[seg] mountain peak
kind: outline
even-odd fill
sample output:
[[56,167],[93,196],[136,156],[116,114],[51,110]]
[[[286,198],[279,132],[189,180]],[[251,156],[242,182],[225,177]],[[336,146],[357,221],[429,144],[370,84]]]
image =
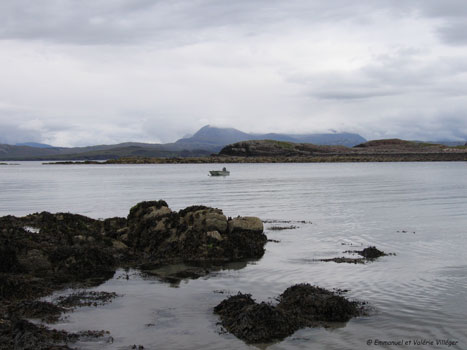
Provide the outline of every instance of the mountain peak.
[[178,140],[176,143],[182,143],[203,142],[215,145],[224,145],[244,140],[251,139],[251,135],[248,134],[233,128],[222,128],[206,125],[200,129],[191,137]]
[[293,142],[298,143],[311,143],[319,145],[341,145],[351,147],[367,141],[358,134],[346,133],[338,133],[334,130],[332,133],[318,134],[281,134],[277,133],[261,134],[254,134],[246,133],[234,128],[222,128],[209,125],[205,125],[192,136],[179,139],[175,144],[184,145],[188,147],[196,147],[201,149],[204,146],[217,147],[219,150],[226,145],[242,141],[271,139],[270,140]]

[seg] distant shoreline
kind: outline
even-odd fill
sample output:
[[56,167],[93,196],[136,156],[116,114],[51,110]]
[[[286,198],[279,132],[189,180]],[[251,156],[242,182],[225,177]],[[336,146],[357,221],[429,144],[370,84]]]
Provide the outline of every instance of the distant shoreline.
[[410,162],[467,161],[467,153],[464,152],[460,153],[409,153],[387,154],[383,153],[377,154],[332,154],[308,156],[284,156],[270,157],[258,156],[254,157],[224,156],[195,157],[187,158],[159,158],[141,157],[113,159],[104,161],[87,160],[81,161],[63,161],[42,163],[45,165],[64,165],[87,164],[107,165],[118,164],[183,164],[238,163],[348,163],[371,162]]

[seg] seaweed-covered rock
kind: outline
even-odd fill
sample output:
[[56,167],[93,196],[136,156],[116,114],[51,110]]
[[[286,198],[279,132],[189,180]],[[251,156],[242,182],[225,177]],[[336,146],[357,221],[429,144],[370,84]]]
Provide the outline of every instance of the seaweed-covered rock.
[[154,252],[159,247],[161,243],[168,239],[175,231],[179,223],[178,214],[171,211],[165,201],[161,200],[157,201],[148,201],[139,203],[133,207],[131,209],[127,219],[128,226],[126,242],[139,251],[143,251],[146,253]]
[[85,306],[93,306],[104,305],[112,301],[118,295],[114,292],[96,291],[80,291],[66,296],[62,296],[57,299],[58,303],[58,307],[73,308]]
[[89,247],[75,246],[69,247],[57,247],[50,255],[50,259],[54,267],[57,278],[64,278],[67,280],[82,280],[82,279],[98,277],[109,278],[113,276],[116,266],[116,262],[109,247],[103,247],[99,248],[94,246]]
[[395,255],[394,253],[387,254],[373,246],[371,246],[359,251],[357,250],[352,250],[346,251],[343,253],[357,254],[363,257],[357,257],[359,258],[351,257],[338,257],[332,258],[316,259],[315,261],[327,262],[344,263],[364,264],[367,262],[372,261],[382,256]]
[[278,308],[285,310],[300,320],[300,325],[309,326],[317,321],[332,322],[345,322],[360,314],[358,303],[349,301],[342,296],[325,289],[307,284],[299,284],[290,287],[281,294]]
[[223,304],[218,305],[215,310],[221,317],[223,321],[223,326],[238,337],[252,343],[270,342],[274,340],[280,340],[292,334],[296,329],[296,325],[290,322],[287,315],[284,311],[264,302],[259,304],[250,299],[246,298],[242,295],[238,295],[236,300],[228,300]]
[[386,256],[387,254],[382,251],[378,250],[375,246],[371,246],[366,248],[361,251],[356,251],[354,252],[362,256],[367,259],[375,259],[382,256]]
[[248,306],[254,305],[255,303],[254,299],[252,299],[251,294],[238,293],[237,295],[229,297],[229,298],[224,300],[214,308],[214,312],[220,316],[237,317],[241,313],[242,309]]
[[75,333],[71,333],[61,330],[49,329],[43,326],[34,324],[26,320],[6,320],[0,319],[0,350],[9,350],[13,349],[18,350],[72,350],[67,344],[76,341],[81,338],[97,338],[102,337],[107,333],[104,331],[86,331]]
[[102,233],[103,235],[114,239],[119,238],[122,234],[126,232],[127,226],[127,218],[115,217],[113,218],[109,218],[104,220],[103,223]]
[[63,331],[51,330],[44,327],[36,325],[26,320],[0,320],[0,350],[19,349],[26,349],[49,350],[49,349],[60,350],[70,349],[66,344],[69,339],[67,332]]
[[253,217],[239,217],[228,220],[221,210],[204,206],[191,206],[174,213],[163,200],[142,202],[132,207],[127,218],[112,218],[104,220],[97,220],[80,215],[67,213],[54,214],[46,212],[36,213],[20,218],[9,216],[0,218],[0,273],[24,273],[65,283],[99,277],[106,278],[111,277],[117,266],[147,264],[160,265],[184,262],[189,263],[221,263],[261,257],[264,253],[264,246],[267,241],[261,220]]
[[196,231],[217,231],[221,233],[225,233],[227,229],[228,225],[227,218],[220,209],[211,208],[203,206],[193,206],[185,209],[179,212],[181,224],[186,226]]
[[8,310],[10,314],[14,314],[18,316],[26,318],[39,319],[43,320],[49,323],[52,322],[56,322],[64,311],[67,311],[62,307],[49,302],[41,301],[30,301],[22,301],[12,305]]
[[274,306],[263,302],[259,304],[254,301],[249,294],[238,294],[223,301],[214,308],[214,312],[220,316],[222,326],[237,337],[249,343],[259,343],[270,342],[283,339],[303,327],[326,325],[330,322],[346,322],[351,318],[362,314],[361,303],[349,301],[336,293],[308,284],[299,284],[288,288],[280,297],[278,305]]
[[20,265],[16,254],[16,251],[6,243],[5,246],[0,246],[0,272],[15,272],[19,270],[20,269]]
[[32,299],[47,294],[57,287],[56,285],[45,279],[25,274],[0,273],[0,309],[3,301],[14,299]]
[[228,219],[220,209],[203,206],[192,206],[177,212],[172,212],[164,201],[155,201],[151,202],[143,202],[133,207],[128,218],[128,231],[123,237],[126,244],[143,253],[141,257],[145,263],[150,262],[164,264],[182,262],[196,263],[219,262],[228,262],[261,257],[264,253],[264,248],[267,238],[263,232],[263,226],[260,219],[251,217],[245,218]]
[[20,263],[24,269],[33,273],[39,273],[48,271],[53,267],[48,258],[48,257],[44,251],[39,249],[29,249],[26,254],[22,255],[21,260],[20,258]]
[[156,201],[147,201],[141,202],[132,207],[127,218],[129,224],[133,224],[136,222],[144,221],[163,216],[171,212],[168,208],[168,204],[162,200]]
[[192,206],[178,212],[172,211],[164,200],[137,203],[131,210],[127,218],[113,218],[98,220],[77,214],[40,212],[22,217],[6,216],[0,218],[0,327],[0,344],[8,344],[6,348],[24,349],[33,348],[49,348],[54,349],[67,348],[66,345],[55,345],[55,337],[61,342],[67,340],[66,333],[57,333],[21,320],[25,317],[39,317],[48,312],[53,319],[58,311],[45,302],[38,302],[34,300],[72,283],[87,286],[98,284],[113,276],[117,267],[152,266],[166,266],[171,263],[186,266],[188,270],[177,271],[175,278],[202,275],[224,263],[262,257],[264,253],[264,245],[268,241],[262,230],[262,222],[257,218],[245,218],[227,219],[222,210],[203,206]]

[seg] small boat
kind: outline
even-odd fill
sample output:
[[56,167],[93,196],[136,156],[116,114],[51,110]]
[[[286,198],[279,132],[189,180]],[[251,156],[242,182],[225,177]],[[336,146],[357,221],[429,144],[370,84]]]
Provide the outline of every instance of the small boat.
[[214,170],[210,171],[209,170],[210,176],[226,176],[230,175],[230,173],[225,167],[221,170]]

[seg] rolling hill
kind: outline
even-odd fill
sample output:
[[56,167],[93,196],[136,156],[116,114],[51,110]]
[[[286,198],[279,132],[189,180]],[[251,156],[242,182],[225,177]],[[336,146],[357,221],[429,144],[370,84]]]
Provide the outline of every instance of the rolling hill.
[[25,143],[14,145],[0,144],[0,160],[91,160],[116,159],[122,157],[187,157],[204,156],[218,152],[227,145],[242,141],[261,140],[266,139],[299,143],[312,143],[318,145],[337,145],[350,147],[367,141],[358,134],[346,133],[312,134],[295,135],[291,134],[249,134],[233,128],[222,128],[212,127],[208,125],[200,129],[192,136],[180,139],[173,143],[157,144],[130,142],[111,145],[101,145],[82,147],[54,147],[49,145],[34,143]]

